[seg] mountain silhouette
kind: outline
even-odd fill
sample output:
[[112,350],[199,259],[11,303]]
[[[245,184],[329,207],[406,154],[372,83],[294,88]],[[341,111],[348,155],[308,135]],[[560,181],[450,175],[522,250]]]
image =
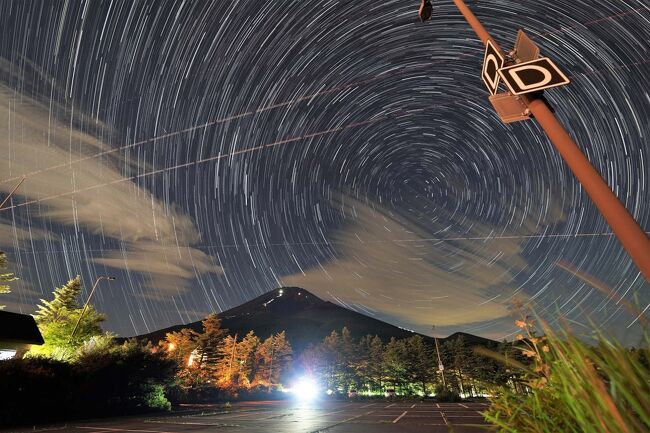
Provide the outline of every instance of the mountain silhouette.
[[[434,338],[398,327],[321,299],[304,289],[296,287],[281,287],[273,290],[238,306],[218,314],[223,328],[227,328],[231,335],[237,334],[242,337],[251,330],[262,339],[279,332],[284,331],[295,352],[300,352],[310,344],[319,342],[333,330],[339,331],[346,326],[353,337],[357,339],[369,334],[378,336],[386,342],[393,337],[398,339],[421,335],[429,344],[434,344]],[[154,344],[164,339],[166,334],[185,328],[190,328],[198,332],[202,332],[201,320],[186,324],[173,326],[135,337],[144,340],[149,340]],[[438,341],[457,338],[461,336],[471,345],[479,344],[484,345],[496,344],[496,342],[469,334],[457,333]]]

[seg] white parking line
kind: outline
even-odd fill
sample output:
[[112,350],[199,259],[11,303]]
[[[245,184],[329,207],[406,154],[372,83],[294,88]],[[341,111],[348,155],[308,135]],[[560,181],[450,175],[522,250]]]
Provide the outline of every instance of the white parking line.
[[[263,414],[273,413],[273,411],[246,411],[246,412],[238,414],[219,414],[214,417],[219,420],[224,419],[230,419],[239,417],[254,416],[256,417]],[[221,416],[218,415],[223,415]]]
[[414,404],[410,407],[413,408],[417,405],[415,404]]
[[436,407],[439,408],[440,408],[440,406],[437,402],[436,404]]
[[445,412],[440,412],[441,416],[442,416],[443,420],[445,423],[445,425],[449,425],[448,421],[444,413]]
[[393,423],[396,423],[403,417],[407,414],[407,411],[405,411],[395,419],[391,422]]
[[171,432],[155,430],[132,429],[111,428],[105,427],[78,426],[74,428],[85,429],[89,429],[97,431],[123,432],[128,432],[149,433],[173,433]]
[[459,405],[465,408],[469,408],[469,407],[463,404],[459,403],[458,402]]
[[360,407],[363,408],[364,408],[372,406],[376,404],[377,403],[372,403],[368,404]]
[[334,411],[323,414],[322,416],[325,416],[333,414],[342,412],[346,410],[347,409],[342,409],[340,410]]
[[389,408],[396,405],[396,403],[393,403],[389,405],[384,408]]

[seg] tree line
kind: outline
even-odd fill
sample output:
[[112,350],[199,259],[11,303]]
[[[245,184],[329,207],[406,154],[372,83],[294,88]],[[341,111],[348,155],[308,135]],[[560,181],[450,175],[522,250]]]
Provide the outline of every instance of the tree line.
[[[438,350],[421,336],[384,341],[378,336],[368,335],[356,340],[346,327],[339,331],[334,330],[319,342],[308,347],[294,360],[292,349],[284,331],[261,340],[252,330],[245,335],[231,334],[223,328],[217,314],[211,314],[202,321],[202,329],[198,332],[189,328],[167,334],[164,340],[143,348],[175,363],[173,386],[183,391],[185,397],[196,391],[219,390],[221,396],[236,396],[241,391],[277,390],[289,384],[291,373],[300,371],[313,376],[327,389],[336,394],[347,394],[351,389],[369,395],[381,394],[387,389],[394,389],[397,395],[432,395],[446,392],[467,396],[486,394],[494,385],[518,388],[519,371],[498,360],[475,353],[471,345],[461,337],[442,342]],[[114,336],[102,331],[101,323],[107,318],[90,304],[83,314],[79,304],[82,288],[81,280],[78,276],[54,291],[52,300],[42,300],[34,316],[45,341],[42,346],[34,346],[25,357],[42,357],[69,362],[76,362],[87,353],[106,351],[116,345]],[[505,342],[489,348],[502,356],[525,360],[510,344]],[[439,364],[445,367],[439,371]]]
[[177,380],[179,385],[188,391],[204,388],[213,388],[228,391],[235,394],[240,390],[265,389],[270,391],[281,386],[281,382],[292,363],[292,348],[283,331],[262,340],[252,330],[242,337],[237,334],[229,335],[227,329],[222,328],[220,320],[216,314],[210,314],[202,322],[202,333],[189,328],[184,328],[177,332],[168,333],[165,339],[158,343],[158,350],[165,352],[166,356],[175,361],[178,367]]
[[[299,357],[300,366],[308,374],[312,375],[333,393],[346,394],[352,390],[369,395],[383,394],[386,389],[393,389],[397,395],[418,395],[425,396],[444,393],[451,393],[470,397],[485,394],[496,386],[517,387],[519,372],[510,370],[502,361],[476,353],[473,348],[462,336],[441,343],[438,350],[420,335],[402,339],[391,338],[387,343],[375,335],[367,335],[355,341],[347,327],[339,332],[334,331],[317,344],[309,346]],[[491,346],[490,351],[525,361],[516,351],[512,350],[512,345],[506,342]],[[443,369],[439,370],[439,364],[443,364]]]

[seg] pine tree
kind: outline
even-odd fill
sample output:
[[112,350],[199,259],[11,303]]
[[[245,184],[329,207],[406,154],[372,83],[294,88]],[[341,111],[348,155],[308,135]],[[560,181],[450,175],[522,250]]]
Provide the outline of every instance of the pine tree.
[[226,336],[224,339],[222,344],[219,349],[219,362],[217,370],[217,382],[219,387],[226,388],[231,388],[237,386],[239,370],[237,363],[237,343],[238,335],[233,336]]
[[341,340],[337,331],[333,330],[329,335],[325,337],[320,345],[321,352],[323,357],[323,362],[324,366],[323,371],[328,389],[335,391],[343,391],[344,386],[343,379],[342,364],[343,360],[341,354]]
[[221,357],[221,347],[224,343],[224,339],[227,335],[227,330],[221,327],[221,322],[216,314],[209,314],[202,322],[203,328],[203,332],[196,337],[196,344],[197,358],[195,368],[198,369],[198,382],[203,384],[216,382],[217,378],[218,369]]
[[405,349],[406,373],[410,384],[419,384],[423,395],[427,395],[427,384],[433,380],[436,364],[430,347],[426,345],[422,337],[418,335],[414,335],[405,341]]
[[350,332],[347,327],[343,327],[341,332],[340,347],[342,359],[341,366],[342,379],[344,391],[348,391],[351,389],[355,389],[359,388],[360,382],[355,372],[359,361],[358,347],[355,342]]
[[256,359],[260,368],[255,377],[255,383],[263,386],[267,386],[270,390],[274,385],[278,383],[282,374],[291,362],[292,356],[292,350],[290,344],[286,339],[285,332],[283,331],[267,338],[263,343],[259,345],[256,355]]
[[159,342],[159,346],[165,351],[167,358],[174,360],[176,362],[178,370],[177,375],[177,379],[180,385],[184,387],[193,387],[197,380],[196,376],[197,372],[194,362],[197,346],[197,341],[199,334],[190,328],[184,328],[177,332],[167,333],[164,341]]
[[54,289],[54,299],[50,301],[42,299],[37,311],[34,317],[37,323],[42,323],[59,320],[65,317],[72,311],[78,308],[78,300],[82,290],[82,286],[80,276],[77,276],[70,280],[62,287]]
[[[8,283],[17,280],[13,273],[0,273],[0,294],[5,294],[10,293],[10,286],[4,283]],[[7,260],[5,252],[0,251],[0,271],[7,269]],[[4,309],[6,305],[0,305],[0,310]]]
[[[82,289],[80,277],[78,275],[61,288],[55,288],[53,301],[42,300],[34,317],[45,342],[42,346],[33,346],[28,353],[28,356],[43,356],[66,360],[74,360],[78,355],[78,351],[88,339],[102,334],[100,323],[105,320],[105,315],[98,313],[92,305],[88,305],[85,311],[77,305]],[[74,338],[72,334],[76,324],[81,316]]]
[[385,347],[383,355],[383,366],[384,374],[388,382],[392,384],[394,388],[403,388],[403,384],[407,381],[405,360],[406,356],[406,352],[405,345],[403,340],[398,340],[393,337]]
[[385,347],[382,340],[376,335],[371,340],[369,349],[370,353],[370,362],[368,374],[370,378],[371,387],[376,391],[382,391],[383,384],[385,375],[383,369],[383,364],[382,360]]
[[256,375],[257,375],[260,370],[260,366],[256,361],[256,352],[261,342],[259,338],[255,335],[253,331],[250,331],[241,342],[237,344],[237,361],[239,365],[239,382],[241,386],[249,388],[252,384]]
[[221,358],[218,366],[219,386],[226,388],[250,388],[260,367],[256,361],[256,351],[260,343],[259,338],[255,335],[253,331],[250,331],[243,339],[239,340],[235,337],[230,336],[226,337],[220,351]]

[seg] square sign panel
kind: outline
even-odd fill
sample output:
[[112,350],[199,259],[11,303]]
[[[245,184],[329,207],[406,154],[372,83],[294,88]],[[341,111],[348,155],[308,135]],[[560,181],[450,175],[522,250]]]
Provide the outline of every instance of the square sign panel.
[[550,88],[567,84],[571,81],[549,58],[540,58],[535,60],[514,65],[499,69],[499,74],[512,94],[517,95],[539,91]]
[[514,50],[518,59],[523,62],[526,62],[538,59],[540,51],[539,47],[529,38],[521,28],[518,32],[517,36]]
[[498,71],[504,66],[505,59],[501,52],[498,51],[490,40],[487,41],[482,72],[482,78],[491,94],[496,95],[500,79]]
[[531,115],[527,108],[526,104],[522,101],[521,97],[513,95],[509,93],[502,93],[495,95],[491,95],[489,99],[500,118],[504,123],[510,123],[518,121],[530,119]]

